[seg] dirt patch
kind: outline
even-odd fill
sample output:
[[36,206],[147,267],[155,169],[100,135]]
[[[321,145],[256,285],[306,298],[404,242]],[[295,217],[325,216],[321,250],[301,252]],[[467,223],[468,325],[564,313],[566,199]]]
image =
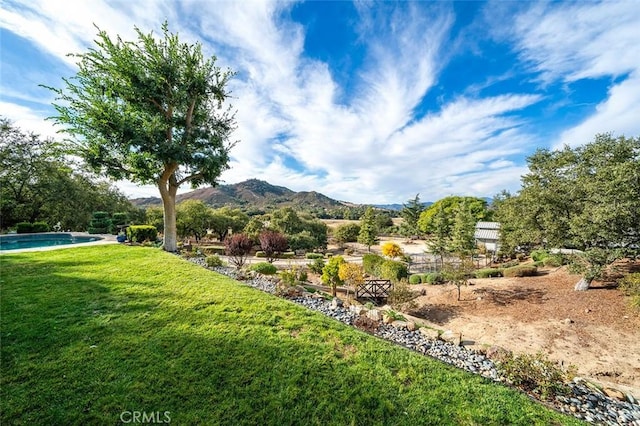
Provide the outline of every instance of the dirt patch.
[[577,292],[572,289],[580,277],[568,274],[564,268],[546,271],[545,275],[534,277],[474,279],[472,285],[462,288],[462,300],[457,302],[457,288],[452,285],[422,285],[412,286],[417,290],[424,290],[426,294],[417,299],[419,308],[410,314],[423,319],[443,330],[450,329],[462,333],[465,341],[478,347],[497,345],[516,352],[534,353],[539,351],[566,365],[572,364],[576,366],[580,375],[630,391],[636,396],[640,396],[640,313],[629,308],[626,298],[615,287],[596,284],[587,292]]

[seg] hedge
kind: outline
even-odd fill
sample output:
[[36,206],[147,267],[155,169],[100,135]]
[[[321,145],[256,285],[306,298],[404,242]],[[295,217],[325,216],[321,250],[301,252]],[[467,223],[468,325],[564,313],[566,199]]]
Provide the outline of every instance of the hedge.
[[483,278],[498,277],[502,277],[503,275],[503,269],[499,268],[484,268],[486,269],[482,269],[475,271],[475,278]]
[[504,277],[516,277],[535,276],[537,272],[537,268],[534,266],[514,266],[516,267],[506,268],[503,272]]
[[127,234],[127,239],[132,242],[139,242],[150,241],[152,242],[157,240],[157,230],[154,226],[148,225],[134,225],[128,227],[126,232]]
[[33,232],[33,224],[29,222],[21,222],[16,224],[16,230],[18,234],[31,233]]
[[409,283],[412,284],[420,284],[422,279],[420,274],[414,274],[409,277]]
[[422,283],[431,284],[439,284],[444,282],[444,279],[440,273],[428,273],[422,275]]

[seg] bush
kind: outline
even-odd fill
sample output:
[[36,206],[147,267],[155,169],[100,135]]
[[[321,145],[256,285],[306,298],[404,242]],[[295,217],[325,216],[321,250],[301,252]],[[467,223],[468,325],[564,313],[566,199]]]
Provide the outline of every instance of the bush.
[[396,261],[390,260],[384,260],[379,267],[379,272],[380,278],[387,279],[396,282],[404,278],[408,278],[408,272],[407,267],[404,263]]
[[380,266],[385,260],[384,258],[378,255],[372,253],[368,253],[363,256],[362,262],[365,273],[372,275],[379,275]]
[[282,281],[287,285],[292,286],[298,284],[303,283],[307,281],[307,272],[294,266],[290,269],[278,272]]
[[475,278],[482,278],[499,277],[503,276],[503,270],[498,268],[484,268],[486,269],[482,269],[475,271]]
[[343,244],[349,242],[356,242],[360,231],[360,225],[356,223],[346,223],[348,224],[343,224],[337,227],[334,233],[334,237],[338,243]]
[[561,254],[553,254],[546,257],[542,260],[544,266],[549,267],[559,267],[565,264],[565,257]]
[[639,310],[640,310],[640,273],[633,273],[625,276],[619,283],[619,289],[627,296],[631,296],[631,306]]
[[134,242],[154,241],[156,241],[157,237],[157,230],[154,226],[148,225],[134,225],[128,227],[126,232],[128,240]]
[[547,250],[541,249],[537,249],[539,250],[533,250],[531,253],[531,258],[535,261],[544,261],[547,257],[551,256]]
[[223,255],[225,252],[225,247],[219,246],[203,246],[199,249],[206,255],[214,255],[212,254]]
[[50,229],[49,225],[45,222],[34,222],[33,225],[32,232],[37,233],[45,232],[49,232],[51,230]]
[[256,251],[255,256],[255,257],[260,258],[266,258],[266,253],[263,251]]
[[[112,221],[109,217],[109,213],[102,211],[97,211],[92,214],[92,218],[89,224],[87,231],[90,234],[109,234],[113,229],[113,225]],[[138,240],[139,243],[145,240]],[[130,237],[129,241],[133,241]]]
[[16,224],[16,230],[18,234],[32,233],[33,231],[33,224],[29,222],[21,222]]
[[276,266],[271,263],[267,262],[260,262],[255,264],[254,264],[249,267],[250,270],[266,275],[273,275],[277,273],[277,269]]
[[421,282],[421,278],[422,279],[420,274],[414,274],[409,277],[409,283],[413,285],[422,283]]
[[225,239],[225,254],[229,256],[229,260],[237,269],[241,269],[246,261],[248,255],[253,247],[253,243],[249,237],[245,234],[240,233],[229,236]]
[[319,259],[323,259],[324,257],[324,255],[320,253],[314,253],[310,252],[305,254],[305,258],[308,259],[312,260]]
[[503,273],[504,277],[516,277],[535,276],[537,272],[537,268],[534,266],[515,266],[508,268],[504,269]]
[[428,273],[422,275],[422,283],[431,284],[439,284],[444,283],[444,279],[442,275],[439,273]]
[[388,301],[390,305],[402,311],[406,311],[411,310],[416,308],[416,304],[415,300],[416,295],[410,288],[406,280],[402,280],[394,284],[393,289],[390,291]]
[[537,394],[543,399],[550,399],[559,394],[566,394],[572,389],[565,383],[573,378],[574,367],[570,367],[569,371],[565,371],[557,364],[547,358],[540,352],[535,355],[523,354],[519,355],[507,354],[498,367],[503,376],[514,385],[526,391]]
[[309,269],[313,272],[317,274],[322,274],[323,269],[325,265],[324,259],[322,258],[316,258],[312,263],[308,264]]
[[206,262],[207,266],[212,268],[219,267],[223,266],[223,262],[221,258],[217,255],[214,255],[206,257]]

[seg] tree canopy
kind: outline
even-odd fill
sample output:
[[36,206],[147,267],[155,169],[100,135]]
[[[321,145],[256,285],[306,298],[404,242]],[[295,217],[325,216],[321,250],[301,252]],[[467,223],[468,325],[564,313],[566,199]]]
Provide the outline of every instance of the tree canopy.
[[26,133],[4,118],[0,118],[0,210],[3,228],[13,227],[18,222],[26,221],[30,222],[43,221],[52,226],[60,223],[60,228],[78,231],[86,230],[93,211],[120,212],[128,212],[130,217],[135,216],[135,209],[122,193],[96,176],[83,170],[81,164],[73,164],[66,156],[66,145],[50,139],[42,139],[38,135]]
[[435,233],[435,217],[442,209],[444,215],[447,219],[446,227],[447,231],[450,231],[455,216],[461,205],[465,204],[473,217],[477,221],[487,221],[492,219],[492,211],[488,209],[486,200],[475,197],[450,196],[439,200],[420,213],[420,217],[417,224],[420,230],[425,233],[430,234]]
[[153,33],[145,34],[136,27],[137,40],[133,42],[110,38],[105,31],[99,31],[95,46],[85,53],[73,55],[78,59],[78,72],[73,78],[64,79],[65,89],[50,88],[57,94],[55,122],[74,138],[75,150],[95,170],[115,179],[128,179],[136,183],[157,185],[162,198],[164,211],[164,249],[170,251],[177,250],[175,196],[179,186],[189,182],[193,188],[205,183],[215,185],[220,174],[228,167],[229,151],[234,144],[228,140],[236,125],[235,116],[232,110],[224,105],[229,96],[226,86],[234,74],[229,70],[223,71],[215,65],[216,57],[204,58],[200,44],[180,43],[177,34],[171,34],[165,21],[160,40]]

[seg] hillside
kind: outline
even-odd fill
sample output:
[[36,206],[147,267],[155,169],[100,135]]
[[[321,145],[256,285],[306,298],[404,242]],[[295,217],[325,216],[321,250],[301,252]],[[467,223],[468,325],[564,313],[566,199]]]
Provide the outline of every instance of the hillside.
[[[246,181],[234,184],[202,188],[183,194],[178,195],[176,201],[179,203],[186,200],[200,200],[216,208],[224,206],[239,207],[258,209],[269,209],[289,206],[308,209],[333,209],[350,205],[330,198],[320,193],[313,191],[306,191],[296,192],[284,187],[272,185],[267,182],[256,179],[251,179]],[[132,199],[131,202],[138,207],[160,206],[162,200],[158,197]]]

